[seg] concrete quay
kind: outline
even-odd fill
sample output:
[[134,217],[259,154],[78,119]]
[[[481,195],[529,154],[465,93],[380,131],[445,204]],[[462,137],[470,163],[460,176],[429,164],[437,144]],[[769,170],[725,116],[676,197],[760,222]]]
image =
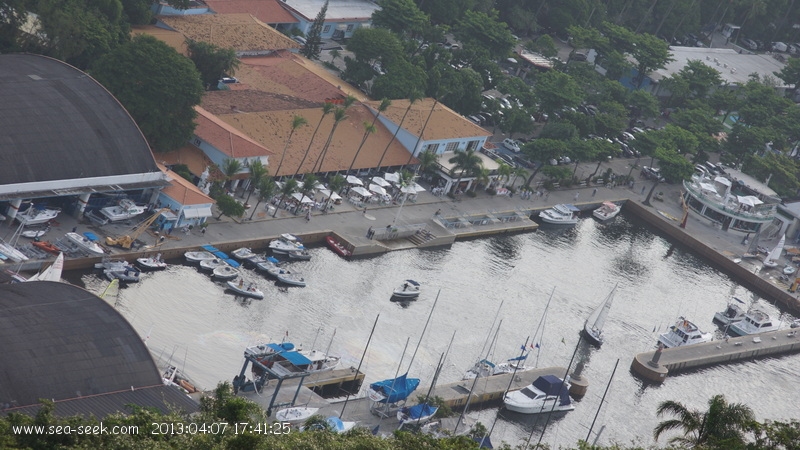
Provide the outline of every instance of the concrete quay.
[[631,370],[646,380],[658,383],[662,383],[670,373],[674,373],[711,365],[747,360],[774,355],[794,353],[800,352],[800,337],[795,329],[784,329],[771,332],[737,337],[680,347],[663,349],[657,361],[653,362],[654,357],[658,350],[636,354],[631,365]]

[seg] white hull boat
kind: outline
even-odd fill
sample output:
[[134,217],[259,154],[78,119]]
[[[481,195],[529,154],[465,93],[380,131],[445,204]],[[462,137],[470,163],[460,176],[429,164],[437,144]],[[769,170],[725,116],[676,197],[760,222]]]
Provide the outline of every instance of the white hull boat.
[[267,272],[270,276],[275,276],[275,274],[271,273],[270,270],[277,269],[280,263],[278,260],[271,256],[262,261],[256,263],[256,269],[263,272]]
[[724,326],[728,326],[743,320],[745,315],[745,311],[739,306],[733,303],[729,303],[724,311],[720,311],[715,313],[713,320],[723,325]]
[[520,390],[507,393],[504,398],[504,406],[508,410],[524,414],[533,414],[566,411],[570,411],[574,409],[574,405],[569,396],[569,391],[570,385],[568,380],[564,380],[553,375],[545,375],[538,378],[531,384]]
[[752,309],[746,313],[741,321],[733,324],[729,327],[729,331],[733,334],[740,336],[763,333],[765,332],[778,330],[780,327],[780,322],[773,321],[766,312],[756,309]]
[[305,248],[301,242],[300,239],[293,235],[288,233],[284,233],[279,238],[271,240],[268,246],[271,251],[275,254],[287,255],[290,252],[298,250],[305,250]]
[[292,407],[278,410],[275,417],[276,422],[287,422],[291,424],[299,424],[305,421],[313,415],[316,414],[319,408],[303,407]]
[[256,256],[257,256],[251,249],[246,247],[242,247],[235,250],[231,252],[232,257],[238,260],[242,261],[247,260]]
[[9,259],[14,262],[21,262],[30,259],[24,254],[9,244],[0,242],[0,253]]
[[507,362],[495,364],[487,360],[478,361],[473,367],[467,370],[462,378],[464,380],[471,380],[477,377],[487,377],[497,375],[523,372],[531,369],[534,367],[529,367],[522,364],[520,358],[514,358],[514,361],[510,360]]
[[785,242],[785,235],[783,235],[779,241],[775,248],[773,248],[764,260],[763,265],[769,268],[773,268],[778,266],[778,261],[782,253]]
[[797,272],[797,267],[793,266],[794,265],[787,264],[783,269],[783,273],[786,275],[791,275]]
[[413,280],[408,279],[403,282],[398,288],[394,289],[393,293],[393,297],[404,299],[413,299],[417,298],[420,294],[420,284]]
[[184,255],[187,262],[194,263],[198,263],[204,260],[211,260],[216,258],[216,256],[210,252],[206,251],[197,251],[193,252],[186,252]]
[[137,216],[145,212],[146,208],[145,207],[136,205],[131,199],[122,199],[117,206],[101,208],[100,212],[112,222],[127,220]]
[[49,227],[37,230],[31,230],[21,231],[20,236],[27,238],[33,239],[37,239],[43,236],[48,232],[50,228]]
[[607,297],[592,313],[586,321],[583,328],[584,334],[589,341],[597,346],[601,346],[603,342],[602,330],[613,300],[613,296],[616,289],[616,285]]
[[570,204],[558,204],[551,208],[541,211],[539,214],[540,219],[544,222],[549,224],[564,225],[572,225],[577,224],[580,211],[578,208]]
[[47,223],[51,220],[55,219],[60,212],[60,209],[50,209],[44,208],[40,209],[34,205],[31,205],[27,210],[16,215],[15,219],[25,226]]
[[230,266],[226,264],[221,266],[214,268],[212,274],[213,277],[222,280],[231,280],[237,278],[240,274],[239,270]]
[[302,274],[291,272],[287,270],[280,270],[276,275],[277,281],[288,285],[302,287],[306,287],[306,282]]
[[211,271],[226,264],[224,260],[217,258],[212,259],[208,259],[199,261],[199,267],[204,270]]
[[148,270],[153,271],[166,269],[168,264],[163,260],[160,253],[155,256],[139,258],[138,257],[136,261],[140,268],[144,270]]
[[104,270],[104,274],[108,279],[112,281],[116,279],[121,282],[125,282],[129,283],[134,282],[139,282],[140,278],[140,272],[136,267],[130,266],[127,268],[122,270],[106,269]]
[[401,426],[407,424],[424,424],[433,418],[438,411],[438,407],[424,403],[412,406],[400,408],[397,413],[397,418]]
[[63,253],[59,253],[55,261],[46,269],[25,280],[26,281],[60,281],[64,263],[64,257]]
[[311,254],[307,250],[303,249],[304,250],[294,250],[287,253],[288,258],[292,260],[298,260],[307,261],[311,260]]
[[91,241],[86,237],[74,232],[68,232],[65,236],[69,241],[77,246],[81,249],[93,255],[104,255],[105,253],[103,249],[95,242]]
[[711,341],[713,337],[711,333],[704,333],[693,323],[682,317],[674,325],[670,327],[669,331],[660,335],[657,341],[667,348],[671,348],[702,343]]
[[621,211],[621,207],[612,202],[606,201],[599,207],[593,211],[593,216],[597,219],[601,221],[607,221],[612,219],[616,217]]
[[239,295],[243,296],[250,297],[257,299],[263,299],[264,295],[262,291],[258,289],[252,282],[245,285],[242,279],[238,282],[232,281],[227,281],[227,285],[229,289],[235,292]]

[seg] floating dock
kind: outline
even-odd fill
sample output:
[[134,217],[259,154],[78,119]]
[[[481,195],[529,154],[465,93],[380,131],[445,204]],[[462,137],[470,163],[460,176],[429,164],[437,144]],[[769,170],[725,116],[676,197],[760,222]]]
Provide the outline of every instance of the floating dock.
[[634,372],[646,380],[661,383],[665,380],[668,374],[701,367],[775,355],[800,352],[800,336],[797,329],[785,329],[754,335],[750,335],[713,341],[705,343],[653,351],[637,354],[632,361],[631,368]]

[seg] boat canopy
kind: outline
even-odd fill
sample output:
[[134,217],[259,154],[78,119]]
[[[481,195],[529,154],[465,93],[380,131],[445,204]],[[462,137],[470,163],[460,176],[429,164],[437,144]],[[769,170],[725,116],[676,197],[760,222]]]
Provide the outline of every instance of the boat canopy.
[[280,352],[280,356],[284,358],[291,363],[296,366],[307,366],[313,363],[305,356],[295,351],[286,351],[281,353]]
[[436,413],[438,409],[438,407],[424,403],[405,408],[405,412],[409,418],[409,419],[414,420],[420,419],[425,417],[429,417]]
[[295,346],[290,342],[284,342],[279,344],[273,343],[266,344],[267,347],[277,352],[289,351],[294,350]]
[[370,384],[370,388],[375,391],[387,397],[380,401],[380,403],[395,403],[406,399],[418,386],[421,380],[417,378],[407,378],[407,374],[404,374],[395,379],[389,379]]
[[544,375],[536,379],[533,383],[534,387],[535,387],[549,396],[552,395],[558,395],[560,399],[560,404],[565,405],[570,403],[569,392],[566,383],[556,376],[550,375]]
[[405,281],[415,286],[420,286],[420,284],[413,280],[409,279]]
[[202,248],[202,249],[213,253],[218,251],[220,250],[211,245],[204,245],[200,247]]

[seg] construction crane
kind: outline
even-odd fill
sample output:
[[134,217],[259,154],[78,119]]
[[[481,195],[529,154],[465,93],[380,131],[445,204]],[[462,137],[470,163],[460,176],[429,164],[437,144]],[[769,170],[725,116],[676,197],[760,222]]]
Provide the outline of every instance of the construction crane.
[[129,235],[119,236],[115,238],[110,236],[106,237],[106,244],[110,246],[117,246],[126,249],[131,249],[137,238],[152,225],[161,213],[168,211],[170,211],[170,208],[162,208],[156,212],[150,217],[137,225]]

